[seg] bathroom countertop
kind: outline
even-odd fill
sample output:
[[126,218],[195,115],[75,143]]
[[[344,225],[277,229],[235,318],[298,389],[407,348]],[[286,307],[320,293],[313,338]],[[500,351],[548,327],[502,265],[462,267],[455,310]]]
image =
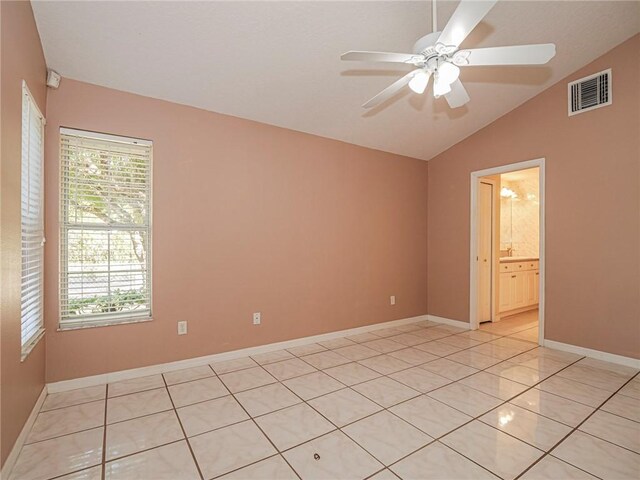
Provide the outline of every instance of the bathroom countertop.
[[540,259],[537,257],[517,256],[514,256],[510,257],[501,257],[500,259],[500,263],[522,262],[531,261],[537,261]]

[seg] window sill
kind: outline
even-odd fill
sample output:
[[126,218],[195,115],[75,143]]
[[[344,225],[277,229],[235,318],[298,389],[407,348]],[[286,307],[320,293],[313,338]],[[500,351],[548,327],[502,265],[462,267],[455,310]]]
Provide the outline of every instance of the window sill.
[[45,333],[45,329],[41,328],[39,332],[35,336],[27,345],[22,348],[21,358],[21,362],[24,362],[28,356],[35,347],[44,337]]
[[129,318],[124,318],[116,320],[99,322],[93,323],[82,324],[78,323],[78,324],[59,325],[57,329],[58,332],[62,332],[76,330],[82,330],[86,329],[106,327],[130,324],[139,323],[145,323],[153,321],[153,317],[131,317]]

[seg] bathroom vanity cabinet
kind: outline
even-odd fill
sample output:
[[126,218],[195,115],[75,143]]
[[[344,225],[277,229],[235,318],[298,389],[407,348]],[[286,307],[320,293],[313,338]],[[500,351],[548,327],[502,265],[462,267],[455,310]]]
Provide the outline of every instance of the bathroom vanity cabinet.
[[499,312],[501,316],[537,308],[539,299],[539,262],[537,258],[529,258],[505,257],[500,259],[499,268]]

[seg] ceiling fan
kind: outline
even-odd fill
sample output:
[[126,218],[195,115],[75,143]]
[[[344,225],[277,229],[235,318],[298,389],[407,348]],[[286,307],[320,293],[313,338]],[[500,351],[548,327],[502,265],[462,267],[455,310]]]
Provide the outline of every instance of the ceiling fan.
[[541,44],[510,46],[459,50],[459,46],[495,4],[499,0],[462,0],[447,24],[441,32],[437,32],[436,1],[432,0],[432,14],[433,32],[417,40],[413,47],[413,53],[400,53],[357,51],[350,51],[343,54],[340,59],[345,60],[403,63],[414,65],[415,69],[386,88],[364,104],[363,108],[371,108],[389,99],[408,84],[415,93],[422,94],[425,90],[430,78],[434,77],[433,92],[435,99],[444,96],[451,108],[461,107],[471,100],[459,79],[460,67],[473,66],[539,65],[546,63],[555,56],[555,44]]

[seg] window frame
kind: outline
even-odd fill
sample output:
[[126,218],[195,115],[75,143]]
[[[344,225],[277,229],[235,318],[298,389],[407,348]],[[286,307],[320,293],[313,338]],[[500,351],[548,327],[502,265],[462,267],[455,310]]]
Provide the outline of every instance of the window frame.
[[[58,135],[59,145],[59,177],[58,181],[59,193],[59,244],[58,255],[59,265],[58,302],[59,306],[58,331],[63,331],[148,322],[153,320],[153,259],[152,255],[153,231],[153,144],[151,140],[64,127],[60,126]],[[64,248],[68,246],[67,236],[69,228],[66,224],[65,219],[68,206],[63,194],[64,186],[64,171],[62,151],[63,145],[62,139],[63,135],[78,136],[78,137],[129,144],[143,145],[149,147],[148,164],[148,222],[145,227],[147,232],[147,268],[149,295],[149,307],[138,315],[133,312],[126,312],[102,317],[94,315],[82,315],[76,322],[65,319],[63,315],[65,304],[62,291],[63,285],[63,276],[68,276],[66,265]],[[109,226],[95,229],[105,231],[109,230]]]
[[[20,181],[20,224],[21,254],[20,311],[21,327],[20,331],[21,345],[21,360],[23,362],[43,337],[45,333],[44,316],[44,255],[45,233],[44,210],[44,199],[45,193],[44,170],[45,130],[46,120],[29,89],[25,80],[22,81],[21,98],[21,150],[20,164],[21,168]],[[29,103],[29,107],[34,109],[41,122],[41,136],[40,175],[40,193],[39,224],[42,233],[41,250],[41,263],[39,293],[40,310],[39,327],[26,341],[23,337],[22,322],[23,291],[24,287],[23,282],[23,269],[22,264],[24,255],[23,242],[23,216],[22,211],[23,193],[23,171],[25,160],[25,153],[23,149],[25,130],[24,116],[25,114],[24,109],[25,95]],[[32,115],[29,113],[29,122]],[[31,163],[29,158],[26,163]]]

